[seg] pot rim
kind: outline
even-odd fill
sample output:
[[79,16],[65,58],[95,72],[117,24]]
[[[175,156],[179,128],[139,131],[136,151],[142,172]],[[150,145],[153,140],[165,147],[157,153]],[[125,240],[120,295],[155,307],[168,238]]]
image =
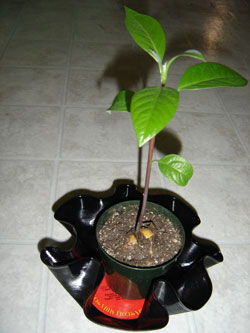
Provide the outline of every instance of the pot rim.
[[163,210],[167,211],[170,216],[170,220],[172,216],[175,221],[171,220],[174,224],[178,224],[179,229],[180,228],[183,239],[182,245],[180,249],[176,255],[171,259],[159,265],[147,267],[135,266],[127,264],[116,259],[107,253],[103,248],[99,241],[98,236],[98,224],[102,216],[108,213],[109,210],[117,206],[121,205],[125,203],[140,203],[140,200],[126,200],[121,202],[120,202],[110,206],[98,217],[95,230],[96,238],[99,250],[100,251],[107,257],[110,261],[115,262],[121,266],[122,267],[127,269],[130,268],[138,272],[155,271],[159,271],[162,267],[162,270],[164,270],[166,266],[167,266],[175,262],[181,254],[185,245],[186,238],[185,235],[185,230],[179,218],[171,211],[167,208],[161,205],[156,203],[149,200],[147,201],[147,205],[148,203],[154,206],[159,206]]

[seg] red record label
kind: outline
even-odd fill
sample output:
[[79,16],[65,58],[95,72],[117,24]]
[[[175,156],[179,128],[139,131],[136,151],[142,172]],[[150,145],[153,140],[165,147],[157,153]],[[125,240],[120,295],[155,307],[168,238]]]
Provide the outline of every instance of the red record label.
[[93,305],[100,311],[106,315],[114,318],[126,320],[136,319],[139,317],[145,301],[145,299],[133,300],[124,299],[119,295],[111,290],[107,284],[106,279],[106,274],[98,288],[93,300]]

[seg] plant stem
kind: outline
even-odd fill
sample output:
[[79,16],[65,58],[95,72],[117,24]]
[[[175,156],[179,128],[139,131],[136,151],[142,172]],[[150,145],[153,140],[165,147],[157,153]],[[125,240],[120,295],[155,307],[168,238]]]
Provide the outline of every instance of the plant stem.
[[147,169],[146,174],[144,191],[143,195],[143,199],[140,213],[139,218],[136,225],[136,236],[139,233],[142,226],[143,218],[145,211],[148,195],[149,184],[151,171],[152,159],[155,141],[155,136],[150,140],[149,145],[148,158],[147,165]]
[[[150,181],[151,169],[153,153],[155,143],[155,139],[156,137],[155,136],[150,140],[149,145],[148,157],[146,174],[144,191],[143,195],[143,199],[139,217],[135,229],[136,235],[138,235],[142,226],[144,214],[145,214],[145,210],[148,197],[149,181]],[[161,78],[161,86],[164,87],[166,82],[167,76],[168,67],[166,62],[162,67],[162,63],[159,68],[160,68]]]

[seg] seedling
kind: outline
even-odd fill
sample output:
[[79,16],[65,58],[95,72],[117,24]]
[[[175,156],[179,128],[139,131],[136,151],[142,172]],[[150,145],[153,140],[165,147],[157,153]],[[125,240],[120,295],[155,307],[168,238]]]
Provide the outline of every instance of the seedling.
[[[185,186],[193,175],[193,169],[191,164],[187,160],[180,156],[175,154],[170,154],[165,156],[159,160],[152,160],[155,141],[156,137],[173,118],[178,108],[179,95],[182,90],[196,90],[219,87],[237,87],[247,85],[247,80],[239,74],[230,68],[220,64],[212,62],[207,62],[205,58],[199,50],[187,50],[168,60],[164,61],[166,42],[166,37],[163,29],[159,22],[150,16],[139,13],[125,6],[126,17],[125,22],[128,31],[136,43],[154,59],[158,65],[161,81],[161,86],[146,87],[135,92],[133,91],[122,90],[115,98],[109,110],[114,111],[130,112],[132,121],[139,147],[142,147],[145,143],[149,142],[149,146],[147,166],[142,206],[136,227],[137,236],[142,226],[145,209],[147,201],[152,162],[157,162],[160,170],[166,178],[181,186]],[[169,68],[175,60],[180,57],[189,57],[194,58],[201,62],[188,68],[184,73],[181,78],[177,89],[166,86]]]

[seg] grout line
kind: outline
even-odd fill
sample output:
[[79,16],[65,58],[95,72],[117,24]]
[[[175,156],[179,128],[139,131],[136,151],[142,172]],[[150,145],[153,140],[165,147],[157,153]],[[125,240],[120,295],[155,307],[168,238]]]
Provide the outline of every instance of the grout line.
[[28,5],[28,3],[26,3],[20,11],[17,16],[16,21],[16,22],[13,26],[12,32],[11,32],[9,37],[5,44],[5,45],[1,54],[0,55],[0,62],[4,56],[5,53],[17,29],[17,27],[21,19],[22,12],[25,10]]
[[26,245],[28,246],[33,245],[37,246],[37,239],[32,240],[32,239],[23,240],[19,239],[0,239],[0,245]]
[[0,155],[0,161],[45,161],[52,162],[56,159],[53,158],[45,157],[38,157],[22,156],[21,155],[16,157],[12,156],[4,156],[4,154],[3,153],[1,157]]
[[16,104],[0,103],[0,107],[4,107],[2,106],[9,107],[42,107],[46,108],[51,107],[61,107],[63,106],[69,108],[80,108],[78,109],[87,108],[99,108],[104,110],[109,107],[111,103],[107,103],[106,107],[105,109],[104,104],[97,104],[95,105],[91,104],[87,104],[85,103],[84,105],[80,106],[72,104],[67,104],[63,105],[59,104],[21,104],[20,103]]
[[[49,271],[47,267],[46,268],[44,264],[42,264],[42,273],[40,293],[39,304],[39,308],[37,326],[37,333],[44,333],[46,329],[46,319],[47,307],[48,297],[49,275]],[[48,219],[46,229],[46,235],[51,237],[53,232],[53,220],[51,210],[51,205],[52,207],[54,201],[57,183],[58,165],[57,161],[55,160],[54,159],[54,164],[51,182],[50,195],[48,209]],[[60,140],[58,138],[58,147],[59,145]],[[61,122],[62,124],[62,119]]]
[[55,107],[60,108],[63,106],[72,108],[77,109],[84,109],[82,108],[94,109],[99,108],[103,110],[104,109],[103,104],[99,104],[95,105],[91,104],[85,104],[82,106],[80,106],[72,104],[67,104],[63,105],[59,104],[15,104],[1,103],[0,101],[0,107],[6,106],[11,107],[23,107],[32,108],[30,107],[37,108],[44,108]]
[[40,281],[41,285],[40,290],[38,310],[37,329],[37,333],[45,333],[46,327],[46,314],[47,310],[48,294],[49,269],[43,264],[41,270],[41,277]]
[[210,167],[214,166],[223,167],[236,167],[249,166],[249,162],[248,161],[243,163],[244,162],[240,163],[224,162],[216,162],[216,161],[200,163],[194,162],[190,159],[190,163],[195,166],[205,166]]
[[[34,245],[35,247],[37,244],[37,239],[25,239],[27,240],[15,239],[8,238],[6,239],[0,239],[0,245],[13,245],[30,246]],[[217,243],[224,246],[239,246],[250,245],[250,240],[246,238],[247,239],[229,239],[231,240],[226,239],[216,240],[216,244]],[[49,214],[51,215],[51,209]],[[52,215],[51,220],[53,217]]]
[[[54,198],[55,200],[58,175],[59,162],[61,161],[60,157],[63,141],[64,129],[64,125],[66,109],[66,104],[68,87],[69,81],[70,69],[70,65],[72,57],[73,41],[73,21],[72,19],[71,28],[71,38],[69,46],[68,54],[67,65],[64,83],[63,91],[61,99],[62,106],[61,113],[58,142],[57,151],[55,161],[56,174],[55,175],[56,180],[54,192]],[[71,14],[72,16],[73,19],[73,10]]]
[[22,107],[33,108],[31,107],[36,108],[34,107],[40,108],[44,108],[55,107],[60,108],[61,106],[61,104],[19,104],[21,103],[16,104],[10,103],[12,104],[4,103],[0,103],[0,107]]
[[[236,136],[242,146],[244,151],[245,151],[246,155],[248,157],[249,163],[250,161],[250,153],[249,153],[247,148],[244,142],[241,137],[240,133],[232,118],[232,116],[224,104],[220,94],[218,93],[217,95],[220,100],[221,103],[227,117],[230,123],[236,134]],[[244,117],[244,114],[243,115]]]
[[[47,267],[42,263],[42,273],[40,293],[39,304],[39,309],[37,325],[37,333],[44,333],[46,329],[46,320],[47,306],[48,298],[49,276],[49,271]],[[58,163],[55,158],[51,182],[50,195],[48,209],[48,218],[46,230],[46,235],[51,237],[53,232],[53,217],[51,211],[51,207],[54,202],[57,184],[58,168]],[[60,128],[63,122],[61,115]],[[60,146],[60,135],[58,141],[58,146]]]
[[[38,318],[37,323],[37,333],[45,333],[46,317],[47,306],[48,296],[48,284],[49,274],[47,267],[45,267],[45,265],[41,263],[42,267],[42,274],[40,291],[39,304]],[[52,222],[51,211],[50,207],[51,207],[53,201],[56,183],[56,171],[57,173],[55,162],[54,165],[51,182],[50,195],[48,209],[48,218],[47,222],[46,231],[47,236],[51,236],[52,232]]]
[[232,116],[229,112],[228,114],[228,118],[231,124],[234,129],[239,140],[250,162],[250,153],[249,153],[247,148],[240,134],[240,132],[237,126],[234,122],[232,118]]
[[5,68],[22,69],[65,69],[66,65],[5,65],[0,63],[0,68]]
[[[52,237],[53,231],[53,219],[50,208],[53,204],[56,196],[56,192],[58,181],[58,176],[59,160],[63,137],[63,132],[65,113],[65,106],[62,106],[61,109],[59,125],[59,130],[56,156],[54,160],[54,166],[52,179],[50,196],[47,229],[47,234]],[[39,308],[39,313],[37,325],[37,333],[45,333],[46,327],[46,320],[48,296],[49,278],[49,273],[47,267],[43,266],[43,276],[41,290]],[[68,83],[69,73],[69,66],[71,59],[72,48],[73,42],[72,43],[73,35],[73,20],[72,18],[71,29],[71,40],[69,45],[67,67],[65,75],[63,91],[61,99],[62,104],[64,104],[66,100],[66,96]],[[73,11],[71,11],[71,15],[73,19]]]
[[[68,67],[69,68],[75,70],[83,70],[86,72],[103,72],[103,65],[95,65],[89,66],[87,67],[83,65],[57,65],[13,65],[1,64],[0,62],[0,68],[4,68],[23,69],[64,69]],[[132,66],[121,65],[119,69],[122,71],[129,69],[134,69],[135,72],[137,68],[136,65]]]
[[236,240],[220,240],[216,241],[218,244],[226,246],[235,246],[250,245],[250,240],[248,239],[244,239],[240,240],[234,239]]
[[[83,105],[67,104],[66,102],[62,104],[24,104],[16,103],[18,104],[8,103],[1,103],[0,101],[0,107],[23,107],[32,108],[30,107],[37,108],[42,108],[57,107],[59,108],[63,106],[63,107],[77,109],[100,109],[105,111],[105,109],[104,104],[87,104],[86,101]],[[192,115],[198,115],[196,114],[203,115],[226,115],[225,111],[219,112],[212,112],[188,111],[179,111],[178,110],[179,114]],[[236,115],[249,116],[248,114],[238,113],[234,113],[231,115]],[[67,67],[64,67],[64,71],[66,68],[66,73],[67,71]],[[110,106],[110,102],[109,105],[107,106]]]
[[[4,155],[0,156],[0,161],[34,161],[62,162],[72,162],[97,163],[111,163],[115,164],[124,163],[130,164],[128,163],[138,163],[138,159],[137,158],[129,160],[116,159],[112,159],[82,158],[69,158],[57,157],[53,158],[45,157],[31,157],[21,156],[17,157],[11,156],[6,156],[6,158]],[[242,163],[222,162],[218,162],[214,161],[209,163],[207,162],[202,163],[192,162],[191,159],[190,158],[190,163],[191,161],[193,166],[198,166],[211,167],[215,166],[222,167],[242,167],[249,166],[249,162]],[[160,159],[159,152],[155,152],[156,159]],[[146,158],[145,158],[143,163],[145,164],[147,163]]]
[[187,318],[188,324],[190,328],[192,333],[198,333],[197,324],[196,326],[196,321],[195,317],[194,312],[191,312],[187,314]]
[[[89,44],[96,45],[94,44],[101,45],[120,45],[127,46],[128,44],[131,45],[129,40],[122,43],[123,42],[115,42],[111,40],[107,41],[108,42],[100,41],[101,42],[95,41],[87,41],[87,43],[84,39],[78,40],[76,40],[72,39],[72,44],[80,42],[85,44]],[[12,38],[11,41],[17,42],[21,42],[25,41],[30,42],[30,41],[35,42],[71,42],[71,40],[69,39],[27,39],[23,39],[17,38],[19,39]]]

